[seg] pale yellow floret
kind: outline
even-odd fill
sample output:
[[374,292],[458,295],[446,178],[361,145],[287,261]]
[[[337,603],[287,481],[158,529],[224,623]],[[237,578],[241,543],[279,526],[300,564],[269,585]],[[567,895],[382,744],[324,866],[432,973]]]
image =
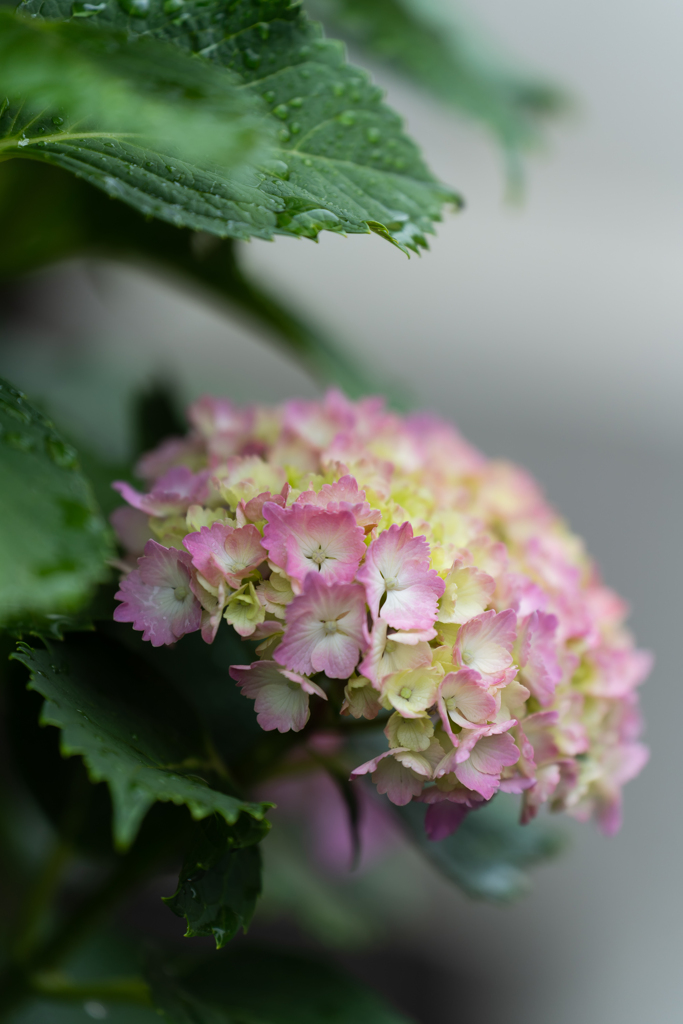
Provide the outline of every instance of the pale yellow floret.
[[231,594],[226,606],[224,614],[226,621],[244,635],[248,635],[244,631],[248,630],[253,633],[254,627],[265,620],[265,609],[258,599],[253,583],[249,582]]
[[176,515],[162,518],[156,517],[150,517],[149,524],[152,531],[163,546],[184,550],[182,541],[184,537],[188,532],[185,516]]
[[396,712],[388,720],[385,730],[390,747],[404,747],[416,751],[423,751],[427,749],[434,734],[434,725],[426,713],[421,717],[406,719]]
[[227,510],[223,508],[205,508],[198,504],[190,505],[185,518],[186,528],[186,533],[194,532],[198,532],[204,527],[210,528],[216,522],[224,523],[227,525],[236,526],[235,520],[230,517]]
[[393,708],[406,717],[418,717],[435,703],[436,690],[443,675],[443,668],[439,664],[430,666],[396,672],[386,678],[382,685],[382,704],[387,709]]

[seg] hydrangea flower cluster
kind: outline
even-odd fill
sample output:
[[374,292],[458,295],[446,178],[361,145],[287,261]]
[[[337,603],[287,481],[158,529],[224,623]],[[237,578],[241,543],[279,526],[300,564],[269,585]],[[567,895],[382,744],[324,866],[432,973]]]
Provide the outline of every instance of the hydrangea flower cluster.
[[380,398],[352,402],[331,390],[322,401],[291,401],[278,408],[237,408],[226,400],[204,397],[189,408],[190,435],[169,440],[140,460],[138,472],[150,488],[143,494],[124,482],[114,484],[127,503],[111,519],[126,551],[115,619],[133,624],[153,646],[173,643],[196,629],[211,644],[223,618],[243,637],[259,641],[254,664],[232,666],[230,674],[254,705],[263,730],[302,730],[310,717],[310,701],[326,700],[345,687],[341,715],[385,720],[386,751],[354,770],[352,778],[368,775],[393,803],[426,802],[428,834],[437,839],[454,830],[467,812],[501,791],[522,794],[522,820],[526,822],[545,804],[584,819],[594,814],[607,834],[620,826],[621,786],[641,770],[648,755],[641,743],[636,688],[650,670],[650,655],[636,649],[622,624],[626,610],[618,596],[604,586],[582,545],[545,501],[534,481],[518,467],[484,458],[445,423],[427,415],[400,416],[386,410]]

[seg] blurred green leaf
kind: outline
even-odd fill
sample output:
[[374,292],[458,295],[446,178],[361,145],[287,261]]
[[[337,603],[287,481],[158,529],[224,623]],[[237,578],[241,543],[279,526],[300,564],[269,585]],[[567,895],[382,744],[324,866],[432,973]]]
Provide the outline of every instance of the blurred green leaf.
[[207,745],[201,727],[186,704],[144,665],[99,634],[72,635],[64,643],[48,651],[34,650],[22,643],[15,657],[31,671],[30,687],[46,698],[40,723],[62,729],[60,748],[63,756],[82,755],[91,782],[108,782],[113,806],[113,831],[116,847],[124,851],[133,841],[146,814],[157,800],[187,806],[196,821],[216,813],[233,825],[242,812],[261,821],[269,805],[246,802],[226,791],[228,784]]
[[408,1024],[407,1019],[384,1003],[374,992],[330,965],[315,959],[256,948],[241,947],[224,951],[193,965],[187,970],[175,973],[156,968],[150,978],[154,1000],[165,1019],[173,1024]]
[[396,809],[418,847],[437,868],[470,896],[495,902],[508,902],[524,894],[530,886],[530,881],[524,869],[559,852],[565,843],[560,833],[544,821],[535,821],[523,826],[519,824],[518,799],[498,794],[491,802],[468,815],[457,831],[448,838],[435,842],[428,839],[424,827],[426,805],[414,802]]
[[453,10],[453,5],[442,0],[314,0],[309,5],[316,14],[355,44],[386,62],[440,99],[486,125],[510,153],[539,141],[544,119],[566,107],[566,99],[559,89],[551,84],[513,67],[509,61],[493,52]]
[[90,485],[79,470],[76,452],[57,432],[51,422],[29,403],[24,395],[0,378],[0,525],[0,623],[7,626],[24,621],[38,622],[46,616],[48,625],[83,605],[98,582],[108,575],[106,560],[112,553],[109,531],[97,507]]
[[[346,63],[343,44],[323,38],[320,26],[308,20],[299,5],[288,0],[184,0],[141,0],[137,4],[106,0],[89,8],[89,25],[102,30],[124,30],[131,42],[138,38],[166,40],[236,74],[244,90],[265,105],[271,125],[277,132],[277,144],[268,160],[242,172],[164,157],[141,156],[133,140],[70,139],[68,131],[31,146],[31,157],[56,163],[150,216],[224,237],[245,238],[284,234],[315,238],[322,229],[345,233],[377,233],[406,251],[422,248],[445,203],[459,204],[459,197],[433,179],[413,142],[403,133],[401,119],[382,102],[382,94],[363,71]],[[67,20],[84,12],[69,0],[25,0],[18,10],[28,15]],[[0,123],[0,132],[21,138],[25,123],[6,112]]]
[[258,823],[250,819],[240,818],[235,826],[231,827],[215,816],[195,824],[192,844],[183,862],[176,894],[163,900],[177,916],[184,917],[187,923],[186,937],[212,936],[219,950],[242,928],[245,932],[253,916],[257,900],[261,892],[261,859],[257,844],[269,830],[266,822]]
[[72,146],[76,161],[80,146],[112,147],[118,139],[129,139],[134,171],[142,181],[145,167],[161,153],[181,155],[197,161],[215,160],[228,167],[263,154],[274,135],[261,101],[239,89],[239,80],[221,67],[202,60],[190,59],[170,44],[144,38],[129,40],[125,32],[94,27],[80,22],[49,22],[35,18],[18,17],[9,11],[0,9],[0,95],[7,96],[0,134],[0,157],[21,154],[31,157],[50,152],[53,143]]

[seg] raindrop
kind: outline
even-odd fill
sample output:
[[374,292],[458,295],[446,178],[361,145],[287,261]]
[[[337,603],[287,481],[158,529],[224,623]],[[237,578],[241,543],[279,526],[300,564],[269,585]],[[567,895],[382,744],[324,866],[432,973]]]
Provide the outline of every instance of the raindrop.
[[345,111],[337,117],[338,122],[346,126],[352,126],[356,120],[356,116],[353,112],[349,111]]
[[264,40],[268,39],[270,30],[270,26],[265,22],[260,22],[256,26],[262,39]]
[[294,108],[298,108],[302,107],[304,101],[302,97],[298,96],[293,98],[289,101],[289,106]]
[[285,104],[279,104],[273,109],[272,113],[279,119],[284,120],[289,116],[289,110]]
[[77,463],[76,451],[58,438],[54,437],[47,437],[45,441],[45,449],[48,456],[53,462],[61,468],[72,469],[76,467]]
[[79,18],[87,18],[101,12],[106,9],[107,5],[106,0],[103,2],[95,4],[93,3],[75,2],[72,7],[72,16]]
[[262,94],[265,102],[270,104],[274,101],[275,97],[275,91],[269,90]]
[[165,0],[163,7],[164,13],[168,14],[172,14],[182,9],[184,5],[184,0]]
[[52,123],[57,127],[64,123],[64,118],[60,116],[54,116],[52,119]]
[[310,167],[313,165],[313,161],[309,158],[304,158],[303,162],[305,166]]
[[120,5],[130,16],[135,17],[146,18],[149,13],[151,4],[151,0],[118,0]]
[[279,139],[283,142],[289,141],[290,137],[290,132],[284,128],[279,130],[278,135]]
[[261,55],[255,51],[247,47],[243,52],[243,57],[245,64],[249,67],[254,69],[258,67],[261,62]]
[[332,85],[332,91],[335,96],[340,97],[344,94],[345,90],[345,85],[341,82],[333,82]]
[[366,136],[369,142],[376,143],[380,140],[381,134],[379,129],[375,127],[369,127],[366,132]]
[[17,144],[19,148],[22,148],[28,145],[29,145],[30,140],[29,139],[24,137],[24,138],[20,139]]
[[298,134],[301,129],[301,124],[295,121],[290,124],[290,130],[292,134]]

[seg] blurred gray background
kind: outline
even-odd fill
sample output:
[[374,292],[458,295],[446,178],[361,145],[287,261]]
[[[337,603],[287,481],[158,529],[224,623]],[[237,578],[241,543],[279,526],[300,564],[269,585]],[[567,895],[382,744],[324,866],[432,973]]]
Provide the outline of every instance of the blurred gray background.
[[[248,265],[278,291],[349,345],[375,372],[408,388],[417,403],[456,421],[463,433],[492,456],[504,456],[529,466],[595,555],[606,577],[633,605],[632,625],[641,644],[655,650],[658,664],[642,695],[652,762],[626,792],[626,824],[617,839],[602,839],[592,826],[572,826],[573,850],[554,863],[535,871],[535,890],[525,902],[507,910],[471,904],[413,861],[428,912],[405,925],[405,950],[455,974],[430,1003],[429,1024],[449,1024],[471,1011],[488,1024],[667,1024],[683,1020],[683,828],[681,824],[681,583],[683,299],[682,268],[683,181],[683,7],[672,0],[471,0],[469,11],[525,64],[549,75],[575,93],[579,109],[554,127],[546,150],[529,161],[525,202],[505,203],[501,156],[482,130],[452,116],[380,71],[376,73],[437,174],[463,191],[468,207],[442,224],[428,254],[409,260],[378,238],[323,236],[318,246],[306,241],[252,242],[247,248]],[[134,268],[69,265],[43,276],[30,288],[0,355],[0,371],[46,403],[61,425],[113,455],[126,453],[125,413],[131,387],[161,373],[182,383],[183,399],[206,390],[244,400],[274,400],[317,391],[305,374],[275,353],[251,327]]]

